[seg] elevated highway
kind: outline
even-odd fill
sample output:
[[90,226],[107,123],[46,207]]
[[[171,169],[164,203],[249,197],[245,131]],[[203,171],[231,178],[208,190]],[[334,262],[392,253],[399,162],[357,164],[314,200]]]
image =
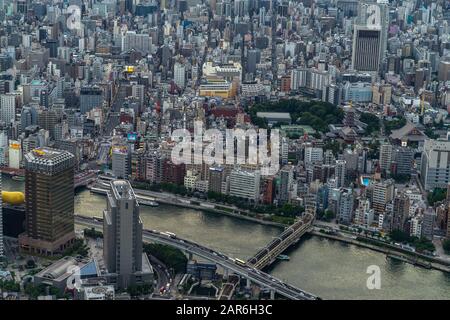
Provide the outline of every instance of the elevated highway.
[[[297,300],[316,300],[319,298],[312,294],[288,284],[280,280],[249,265],[245,264],[214,250],[185,239],[180,238],[170,234],[153,230],[143,230],[143,240],[147,242],[155,242],[168,245],[215,263],[226,270],[234,273],[260,286],[260,287],[269,289],[271,292],[276,293],[288,299]],[[97,219],[78,215],[75,215],[75,222],[80,225],[101,229],[103,226],[102,222]]]

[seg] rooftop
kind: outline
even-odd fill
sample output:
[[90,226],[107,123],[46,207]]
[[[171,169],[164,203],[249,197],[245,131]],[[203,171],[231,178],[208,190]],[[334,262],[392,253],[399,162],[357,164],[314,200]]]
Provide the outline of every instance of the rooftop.
[[110,182],[112,192],[113,192],[117,200],[118,199],[134,199],[135,195],[130,183],[126,180],[114,180]]
[[74,160],[75,158],[73,154],[67,151],[49,148],[38,148],[34,149],[25,155],[25,168],[29,170],[38,171],[45,171],[46,173],[50,173],[54,171],[63,170],[69,167],[74,165]]

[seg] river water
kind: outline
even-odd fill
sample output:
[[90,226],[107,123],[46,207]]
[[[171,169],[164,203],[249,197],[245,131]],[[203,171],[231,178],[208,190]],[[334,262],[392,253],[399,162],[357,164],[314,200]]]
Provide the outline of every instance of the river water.
[[[397,261],[387,260],[383,254],[355,246],[316,237],[308,237],[287,252],[291,261],[281,261],[274,264],[268,271],[275,276],[325,299],[450,299],[450,276],[439,271],[428,270]],[[212,213],[170,206],[162,205],[156,208],[141,206],[140,215],[145,228],[172,232],[183,238],[187,238],[236,258],[247,259],[282,231],[278,228],[262,225],[244,220]],[[82,190],[75,196],[75,213],[101,217],[106,204],[105,196],[92,194],[87,190]],[[365,272],[370,265],[380,266],[381,289],[367,290],[366,281],[370,275]],[[23,183],[9,179],[3,176],[3,190],[23,190]]]

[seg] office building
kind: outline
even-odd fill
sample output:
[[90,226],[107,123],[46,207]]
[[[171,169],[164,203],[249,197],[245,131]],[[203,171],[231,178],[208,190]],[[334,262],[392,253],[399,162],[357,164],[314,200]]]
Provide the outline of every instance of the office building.
[[449,81],[450,79],[450,61],[444,61],[446,60],[439,62],[438,79],[440,81],[444,81],[442,82]]
[[115,177],[120,178],[127,178],[131,170],[131,166],[130,155],[128,152],[128,148],[125,146],[115,146],[112,150],[112,171]]
[[22,150],[21,141],[11,140],[9,142],[9,167],[11,168],[18,169],[21,167],[22,157]]
[[59,120],[59,116],[55,110],[44,109],[38,111],[38,123],[39,127],[48,131],[49,131],[50,136],[53,140],[54,139],[56,126]]
[[290,193],[293,181],[293,177],[294,169],[291,165],[285,165],[280,171],[280,179],[279,196],[279,200],[280,204],[283,204],[289,202],[290,198]]
[[214,192],[218,193],[222,193],[222,185],[224,181],[225,177],[225,173],[224,168],[220,167],[211,167],[209,170],[209,185],[208,190]]
[[322,148],[312,147],[307,147],[305,150],[305,164],[320,163],[324,162],[323,161],[323,150]]
[[153,149],[148,151],[148,153],[146,157],[146,180],[150,183],[152,183],[157,184],[162,182],[163,174],[163,164],[165,159],[162,153],[158,150]]
[[405,194],[399,194],[394,198],[393,207],[393,213],[391,226],[391,230],[397,230],[406,231],[406,227],[405,223],[408,217],[410,205],[410,201],[409,197]]
[[372,206],[376,214],[384,214],[385,212],[386,204],[392,200],[394,196],[394,181],[391,179],[379,182],[372,185]]
[[370,227],[372,224],[374,220],[374,211],[370,206],[370,201],[367,199],[363,198],[359,198],[358,201],[358,205],[356,209],[355,210],[355,215],[354,220],[355,224],[357,224],[362,225],[366,227]]
[[139,215],[139,206],[134,192],[129,182],[125,180],[114,180],[110,182],[110,189],[107,194],[107,207],[103,214],[103,230],[104,236],[103,253],[105,265],[109,274],[114,274],[117,276],[116,281],[116,286],[121,289],[125,289],[134,284],[148,283],[152,280],[152,269],[147,257],[142,250],[142,222]]
[[414,159],[414,150],[408,147],[398,147],[396,148],[395,148],[393,153],[394,165],[394,173],[398,175],[411,175]]
[[173,163],[170,159],[165,158],[163,159],[162,170],[162,176],[161,181],[164,183],[170,183],[178,185],[183,185],[184,181],[184,177],[186,173],[186,166],[184,163],[178,164]]
[[299,88],[303,88],[307,86],[307,81],[309,73],[309,70],[306,68],[300,68],[296,69],[293,69],[291,73],[291,90],[298,90]]
[[178,62],[174,64],[174,82],[180,89],[184,89],[184,88],[186,84],[185,78],[186,76],[186,68],[184,64]]
[[8,124],[15,120],[16,108],[16,94],[12,93],[8,93],[4,94],[0,94],[0,105],[1,109],[0,116],[0,120],[6,122],[4,123]]
[[354,70],[365,72],[378,72],[380,64],[381,36],[381,31],[380,27],[371,27],[356,25],[355,24],[354,31],[352,59],[352,66]]
[[446,188],[450,180],[449,172],[450,170],[450,141],[444,140],[435,140],[429,139],[425,140],[421,159],[421,172],[420,176],[424,187],[427,190],[431,190],[435,188]]
[[149,34],[139,34],[134,31],[127,31],[122,37],[122,44],[121,44],[123,52],[127,52],[133,49],[140,52],[145,55],[151,53],[152,47],[152,40]]
[[238,168],[231,171],[230,178],[229,195],[237,197],[247,199],[252,201],[257,202],[259,198],[260,185],[260,181],[261,175],[259,170],[251,171],[246,171]]
[[80,93],[80,110],[82,114],[84,114],[95,108],[100,107],[102,106],[103,102],[103,92],[101,88],[96,86],[92,86],[90,87],[82,87]]
[[246,68],[247,73],[250,73],[254,75],[256,72],[257,64],[260,63],[261,57],[261,51],[258,49],[252,49],[247,51],[247,64]]
[[145,165],[145,152],[142,148],[137,150],[133,151],[131,155],[131,179],[137,181],[144,181],[145,179],[146,168]]
[[421,233],[422,231],[422,236],[428,239],[429,240],[433,240],[434,232],[434,226],[436,219],[436,214],[435,210],[431,207],[430,207],[425,210],[425,211],[423,215]]
[[349,189],[342,188],[340,191],[340,195],[337,215],[337,219],[340,223],[345,224],[349,224],[352,222],[353,218],[353,214],[354,210],[353,209],[354,203],[353,190]]
[[345,186],[346,182],[346,161],[344,160],[337,160],[336,163],[335,168],[336,188],[340,188]]
[[380,168],[383,172],[390,171],[391,167],[392,160],[393,154],[393,149],[392,145],[388,144],[385,143],[380,146],[379,158]]
[[25,155],[25,185],[26,233],[19,237],[20,248],[27,252],[45,255],[51,255],[62,252],[72,244],[75,238],[74,227],[74,157],[70,152],[48,148],[37,148]]

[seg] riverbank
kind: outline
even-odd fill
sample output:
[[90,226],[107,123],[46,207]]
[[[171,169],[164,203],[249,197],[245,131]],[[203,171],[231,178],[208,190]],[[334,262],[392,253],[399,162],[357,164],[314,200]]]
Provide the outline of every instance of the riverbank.
[[[277,227],[284,228],[288,226],[288,225],[276,222],[270,221],[248,216],[241,213],[219,209],[216,206],[223,207],[223,205],[210,203],[205,201],[199,204],[192,203],[192,201],[188,199],[182,199],[182,201],[177,197],[173,196],[167,200],[167,194],[163,193],[158,194],[157,192],[150,192],[146,190],[138,189],[133,189],[136,195],[146,196],[150,195],[155,198],[154,200],[159,203],[169,205],[185,208],[204,211],[219,214],[225,215],[257,223],[264,225]],[[90,191],[97,194],[105,195],[107,191],[101,190],[98,188],[91,188]]]
[[[236,208],[226,207],[226,205],[213,203],[201,200],[193,200],[175,195],[166,193],[138,189],[134,189],[137,195],[154,197],[154,200],[162,204],[224,215],[245,220],[263,225],[281,228],[286,228],[288,225],[271,221],[267,221],[262,219],[248,216],[241,213],[243,211]],[[416,266],[427,268],[432,268],[443,272],[450,273],[450,263],[436,258],[408,251],[386,243],[374,244],[342,236],[328,234],[312,230],[309,234],[319,237],[327,238],[351,244],[385,254]],[[225,207],[230,210],[238,210],[239,213],[231,211],[223,210],[216,208],[216,206]],[[91,192],[104,195],[106,192],[91,189]]]
[[450,274],[450,263],[442,260],[431,257],[425,256],[421,254],[417,253],[409,252],[393,246],[389,244],[383,244],[386,246],[380,246],[361,241],[359,240],[337,235],[333,235],[314,230],[310,230],[309,234],[315,236],[329,239],[346,243],[365,248],[385,254],[387,257],[395,259],[417,266],[428,269],[433,269],[441,271]]

